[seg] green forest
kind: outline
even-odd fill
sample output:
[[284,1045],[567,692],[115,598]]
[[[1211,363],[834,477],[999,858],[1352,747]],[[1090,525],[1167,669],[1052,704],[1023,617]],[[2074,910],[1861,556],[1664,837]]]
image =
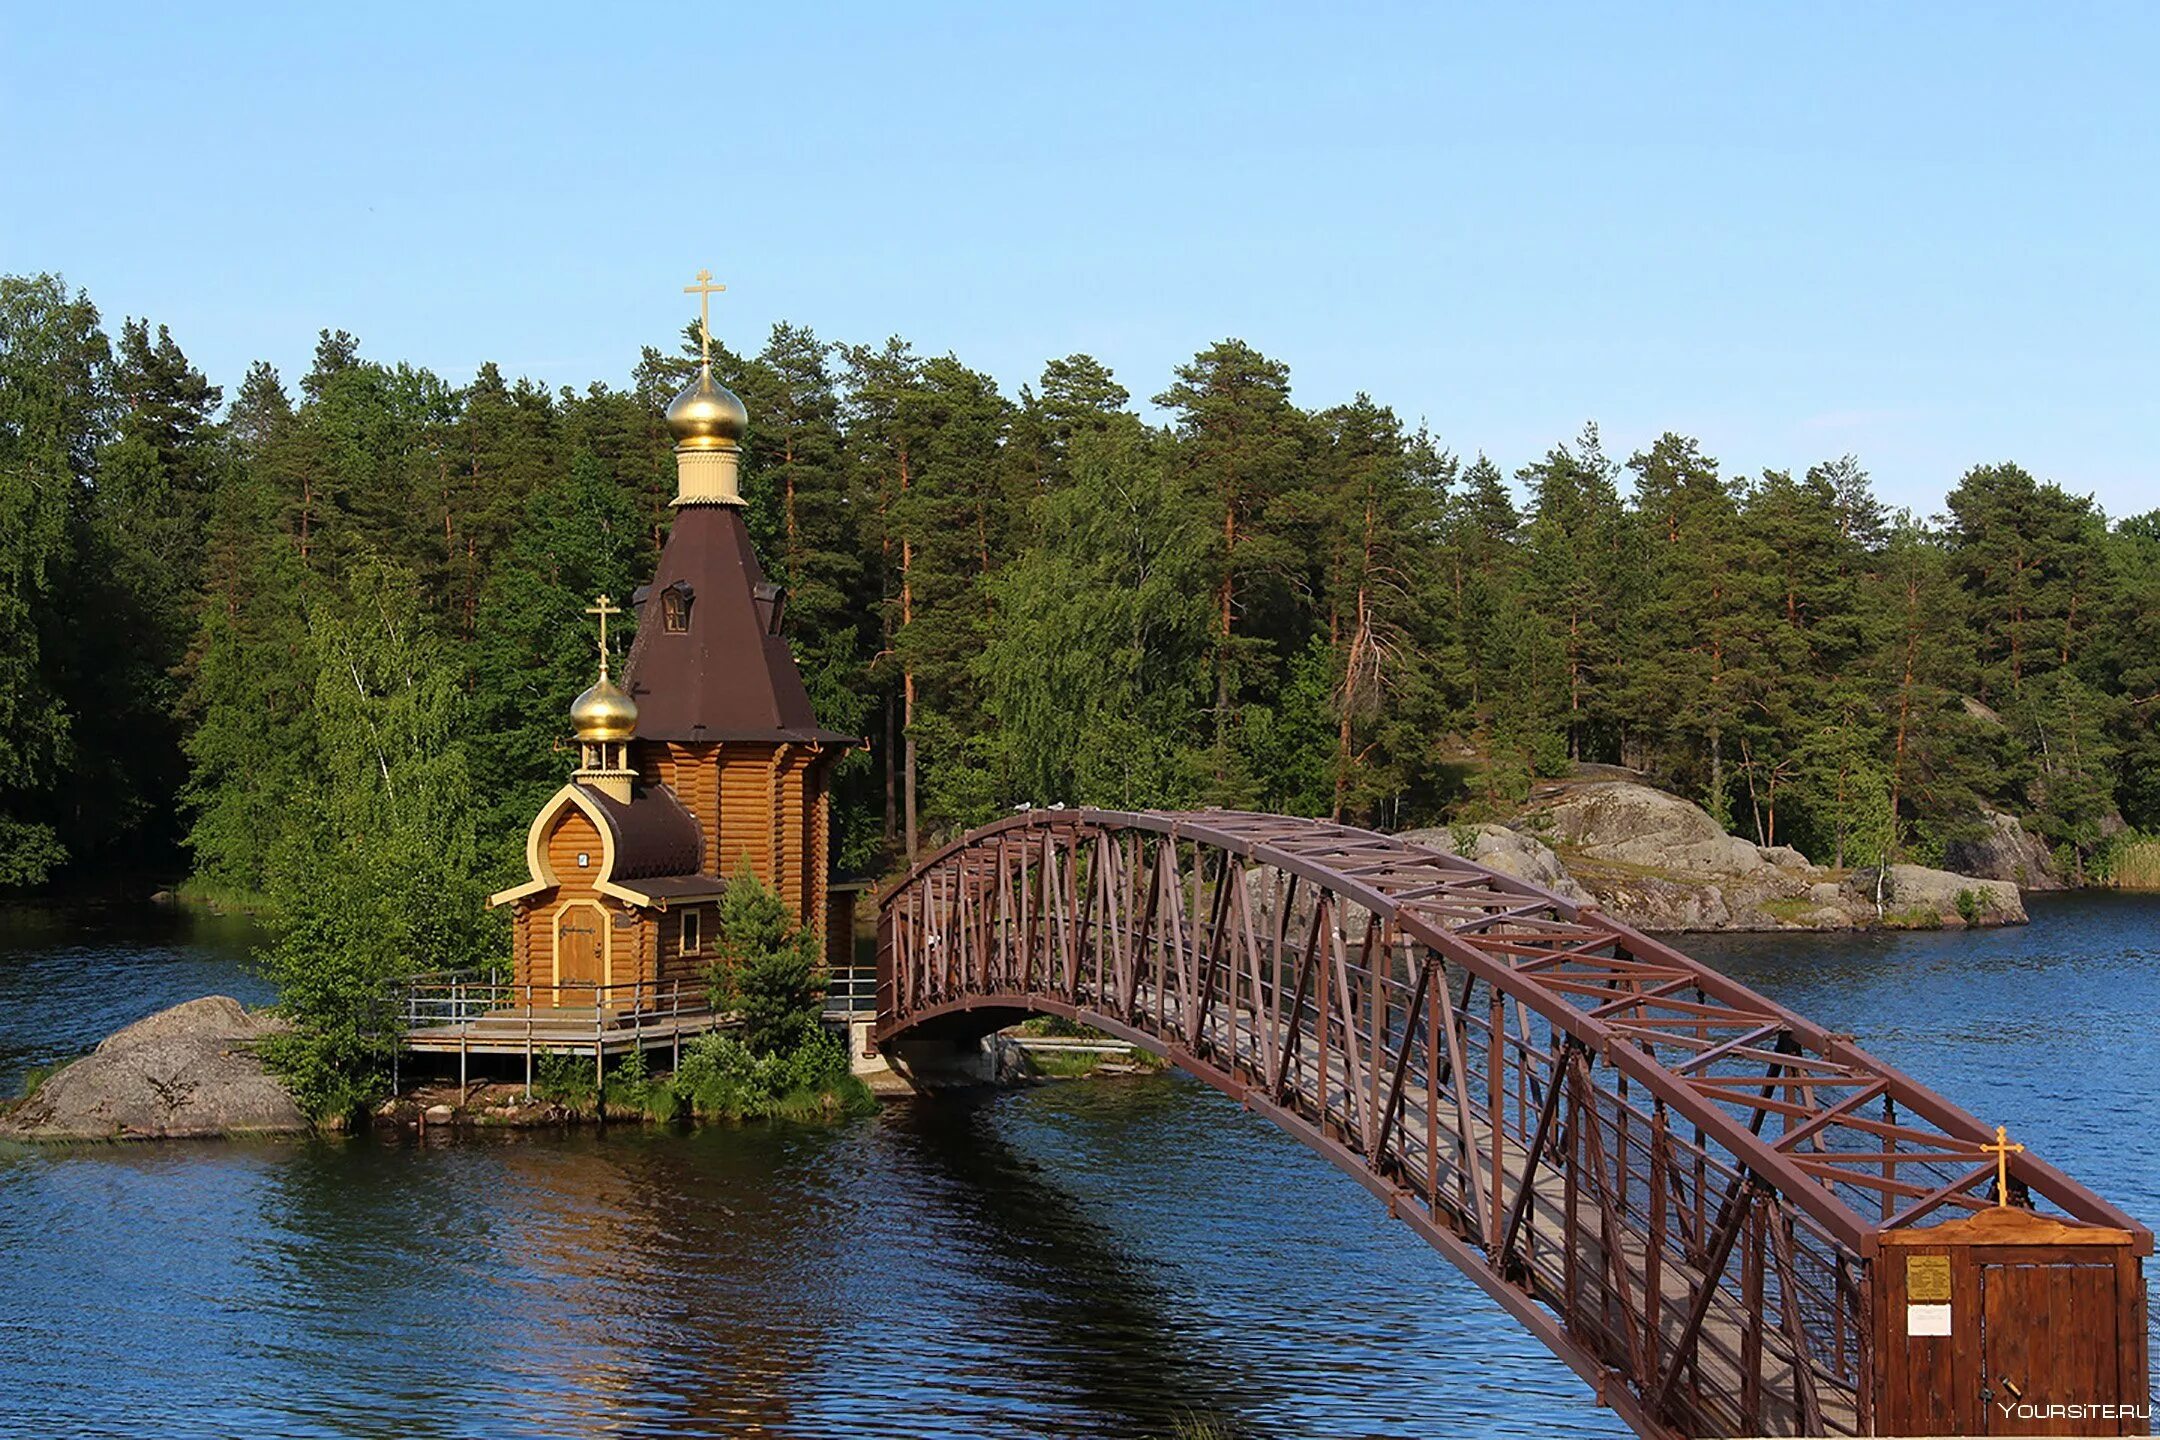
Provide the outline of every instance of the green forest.
[[[1396,827],[1507,814],[1537,778],[1585,761],[1624,765],[1707,806],[1739,834],[1840,866],[1937,857],[1990,807],[2019,815],[2074,872],[2091,873],[2123,827],[2160,827],[2160,512],[2122,519],[2006,460],[1948,477],[1940,515],[1887,512],[1855,457],[1792,457],[1796,469],[1728,474],[1697,439],[1669,433],[1634,455],[1608,454],[1592,424],[1510,475],[1460,437],[1430,435],[1367,395],[1315,411],[1293,403],[1289,365],[1234,339],[1208,345],[1142,398],[1085,354],[1054,360],[1015,396],[956,356],[829,340],[783,323],[754,354],[716,351],[715,372],[747,402],[749,518],[823,721],[870,742],[840,772],[836,857],[848,871],[883,874],[941,838],[1022,804],[1248,807]],[[527,820],[572,766],[564,711],[593,673],[592,596],[626,597],[649,573],[669,521],[675,469],[661,410],[695,363],[691,329],[649,348],[625,383],[550,390],[487,365],[465,378],[371,357],[343,330],[321,333],[310,369],[290,383],[265,363],[213,384],[163,325],[134,318],[108,329],[87,294],[41,274],[0,280],[0,887],[33,890],[179,878],[208,898],[268,899],[294,928],[374,916],[401,954],[453,961],[501,944],[480,897],[518,873]]]

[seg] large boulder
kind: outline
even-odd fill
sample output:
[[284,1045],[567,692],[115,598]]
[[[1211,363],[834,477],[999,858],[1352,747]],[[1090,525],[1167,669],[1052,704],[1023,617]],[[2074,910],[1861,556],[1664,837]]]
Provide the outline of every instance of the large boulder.
[[1992,810],[1982,810],[1985,831],[1978,837],[1948,842],[1944,848],[1944,868],[1963,875],[2009,882],[2024,890],[2048,890],[2064,888],[2064,883],[2055,872],[2051,850],[2037,837],[2025,830],[2015,816]]
[[2022,924],[2028,920],[2017,885],[2009,881],[1975,877],[1922,866],[1899,864],[1890,866],[1884,912],[1899,923],[1984,924]]
[[0,1118],[0,1136],[18,1139],[61,1140],[200,1137],[304,1131],[309,1124],[289,1092],[265,1071],[253,1048],[263,1039],[286,1028],[274,1017],[252,1014],[229,996],[208,996],[162,1011],[113,1033],[86,1056],[50,1075],[31,1098]]
[[1771,863],[1757,847],[1727,833],[1704,808],[1670,794],[1633,782],[1605,782],[1569,788],[1540,815],[1554,846],[1595,859],[1693,877],[1752,874]]
[[1412,830],[1400,834],[1402,839],[1469,860],[1518,879],[1532,883],[1577,903],[1591,903],[1591,894],[1569,874],[1551,849],[1536,839],[1499,824],[1489,823]]

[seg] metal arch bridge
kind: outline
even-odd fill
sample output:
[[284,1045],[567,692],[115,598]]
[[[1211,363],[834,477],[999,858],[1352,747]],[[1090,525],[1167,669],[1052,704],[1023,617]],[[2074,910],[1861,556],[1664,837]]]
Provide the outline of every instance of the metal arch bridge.
[[[876,1042],[977,1038],[1034,1013],[1067,1017],[1145,1047],[1244,1103],[1347,1171],[1514,1315],[1644,1436],[1911,1433],[1933,1379],[1904,1372],[1941,1361],[1905,1332],[1888,1256],[1945,1219],[1994,1209],[1998,1157],[1980,1120],[1851,1044],[1605,913],[1445,853],[1339,824],[1236,812],[1134,813],[1031,810],[976,831],[927,859],[881,900]],[[2142,1257],[2151,1232],[2050,1165],[2023,1152],[2009,1156],[2011,1200],[2058,1217],[2072,1239],[2112,1238],[2126,1332],[2100,1362],[2134,1400],[2146,1395]],[[1981,1400],[1959,1399],[1957,1414],[1984,1423]]]

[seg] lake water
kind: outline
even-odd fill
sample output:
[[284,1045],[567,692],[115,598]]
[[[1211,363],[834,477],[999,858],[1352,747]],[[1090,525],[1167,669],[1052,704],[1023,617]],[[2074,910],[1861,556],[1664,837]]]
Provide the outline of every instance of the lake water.
[[[1567,1370],[1357,1186],[1274,1129],[1192,1082],[1164,1076],[1059,1085],[977,1099],[907,1102],[843,1125],[504,1137],[271,1141],[0,1150],[0,1434],[207,1434],[245,1436],[1170,1436],[1188,1418],[1264,1436],[1626,1435]],[[2160,1221],[2159,898],[2099,895],[2033,900],[2034,924],[2017,930],[1876,937],[1693,937],[1684,947],[1877,1052],[2053,1159],[2150,1225]],[[213,990],[264,998],[241,968],[248,927],[183,911],[0,911],[0,1087],[157,1007]]]

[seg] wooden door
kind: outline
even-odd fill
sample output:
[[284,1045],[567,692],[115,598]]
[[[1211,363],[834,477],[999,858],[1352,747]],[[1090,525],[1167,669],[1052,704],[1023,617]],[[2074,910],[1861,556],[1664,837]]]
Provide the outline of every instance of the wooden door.
[[584,1006],[594,1003],[593,988],[603,983],[606,924],[603,912],[595,904],[574,902],[564,905],[557,918],[555,953],[555,1005]]
[[2083,1436],[2128,1433],[2117,1419],[2098,1419],[2077,1408],[2143,1400],[2118,1394],[2117,1276],[2113,1261],[2078,1263],[2074,1252],[2058,1252],[2060,1259],[1983,1262],[1978,1265],[1982,1319],[1980,1349],[1986,1434]]

